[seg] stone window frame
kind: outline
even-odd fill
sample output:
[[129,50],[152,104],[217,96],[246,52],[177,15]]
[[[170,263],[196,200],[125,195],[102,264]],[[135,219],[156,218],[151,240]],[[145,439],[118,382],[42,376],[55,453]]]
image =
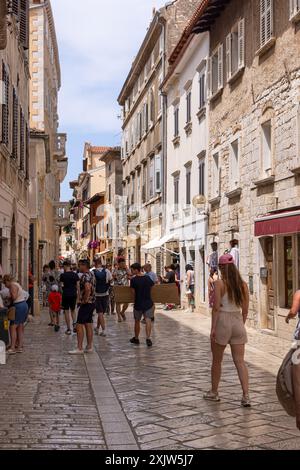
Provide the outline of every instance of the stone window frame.
[[[241,171],[240,173],[241,167],[240,169],[242,142],[241,133],[240,131],[238,132],[233,134],[230,139],[229,144],[229,153],[228,151],[229,159],[229,179],[228,177],[229,185],[229,191],[237,190],[240,186],[241,178]],[[233,185],[232,178],[232,165],[233,145],[236,141],[238,144],[238,166],[237,177],[237,181]]]
[[[264,109],[261,116],[259,124],[260,124],[259,129],[259,158],[260,156],[259,165],[259,176],[260,180],[262,180],[274,177],[275,167],[275,131],[274,133],[275,127],[275,112],[272,104],[267,104]],[[264,171],[263,144],[263,127],[270,121],[271,129],[271,147],[270,151],[271,155],[271,161],[270,168]]]
[[[245,67],[245,18],[240,18],[232,27],[230,33],[226,37],[226,42],[225,40],[226,47],[225,51],[226,57],[226,78],[228,83],[232,83],[241,73]],[[233,49],[233,34],[237,34],[236,63],[236,70],[232,70],[234,52]]]

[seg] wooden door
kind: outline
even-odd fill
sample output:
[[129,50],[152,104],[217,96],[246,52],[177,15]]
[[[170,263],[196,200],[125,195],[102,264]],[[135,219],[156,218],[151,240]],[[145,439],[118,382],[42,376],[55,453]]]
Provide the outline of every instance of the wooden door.
[[274,312],[274,287],[273,264],[273,238],[267,238],[265,244],[265,248],[266,264],[268,272],[267,277],[267,302],[268,308],[267,317],[268,319],[267,324],[267,328],[273,330],[275,329]]

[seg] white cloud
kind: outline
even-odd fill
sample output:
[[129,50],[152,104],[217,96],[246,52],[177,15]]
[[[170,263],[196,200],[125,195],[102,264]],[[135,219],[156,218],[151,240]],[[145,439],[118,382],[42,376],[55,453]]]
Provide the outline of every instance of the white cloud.
[[159,7],[165,4],[165,0],[87,0],[83,2],[76,0],[52,0],[60,52],[62,72],[62,87],[59,107],[61,119],[61,128],[70,128],[88,132],[116,132],[120,131],[119,109],[116,101],[119,92],[141,43],[151,20],[153,7]]

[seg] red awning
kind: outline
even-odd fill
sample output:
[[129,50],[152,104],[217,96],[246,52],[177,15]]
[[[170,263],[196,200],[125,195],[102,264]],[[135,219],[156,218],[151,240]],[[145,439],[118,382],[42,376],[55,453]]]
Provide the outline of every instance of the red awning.
[[300,211],[295,211],[293,212],[281,213],[277,214],[269,215],[255,221],[255,237],[280,234],[300,233]]

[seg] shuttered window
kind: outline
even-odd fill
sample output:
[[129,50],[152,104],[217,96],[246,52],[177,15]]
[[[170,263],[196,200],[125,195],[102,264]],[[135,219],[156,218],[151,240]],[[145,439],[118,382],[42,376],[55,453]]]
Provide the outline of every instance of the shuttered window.
[[290,0],[290,20],[292,20],[296,17],[300,17],[300,0]]
[[177,106],[174,110],[174,137],[177,137],[179,134],[179,107]]
[[205,69],[199,73],[199,109],[201,109],[205,106],[206,100],[205,80],[205,79]]
[[272,38],[273,34],[273,0],[260,0],[260,46],[262,47]]
[[2,112],[2,143],[6,144],[7,146],[9,143],[9,77],[6,66],[3,62],[2,65],[2,79],[3,83]]
[[187,206],[191,204],[191,167],[190,165],[187,169],[186,167],[186,204]]
[[211,97],[217,93],[217,92],[223,88],[223,71],[224,73],[223,64],[223,46],[221,43],[212,55],[208,60],[208,88],[209,96]]
[[155,156],[155,189],[156,193],[160,193],[161,191],[161,155],[159,154]]
[[20,14],[19,18],[20,24],[20,41],[22,45],[25,49],[29,49],[29,0],[20,0]]
[[11,9],[12,13],[18,17],[19,17],[19,11],[20,1],[18,0],[12,0],[11,5]]
[[12,158],[18,161],[18,155],[19,135],[19,106],[17,94],[15,89],[13,89],[13,120],[12,141]]
[[26,178],[28,181],[29,177],[29,151],[30,133],[29,128],[27,124],[26,125],[26,142],[25,159],[25,172]]
[[186,110],[187,114],[186,121],[187,123],[191,122],[191,90],[187,92],[186,99]]
[[25,169],[25,123],[23,111],[20,108],[20,170],[24,171]]
[[199,195],[205,195],[205,157],[204,157],[199,160]]
[[245,20],[241,19],[233,28],[230,34],[227,35],[226,40],[226,75],[228,80],[241,69],[245,66]]

